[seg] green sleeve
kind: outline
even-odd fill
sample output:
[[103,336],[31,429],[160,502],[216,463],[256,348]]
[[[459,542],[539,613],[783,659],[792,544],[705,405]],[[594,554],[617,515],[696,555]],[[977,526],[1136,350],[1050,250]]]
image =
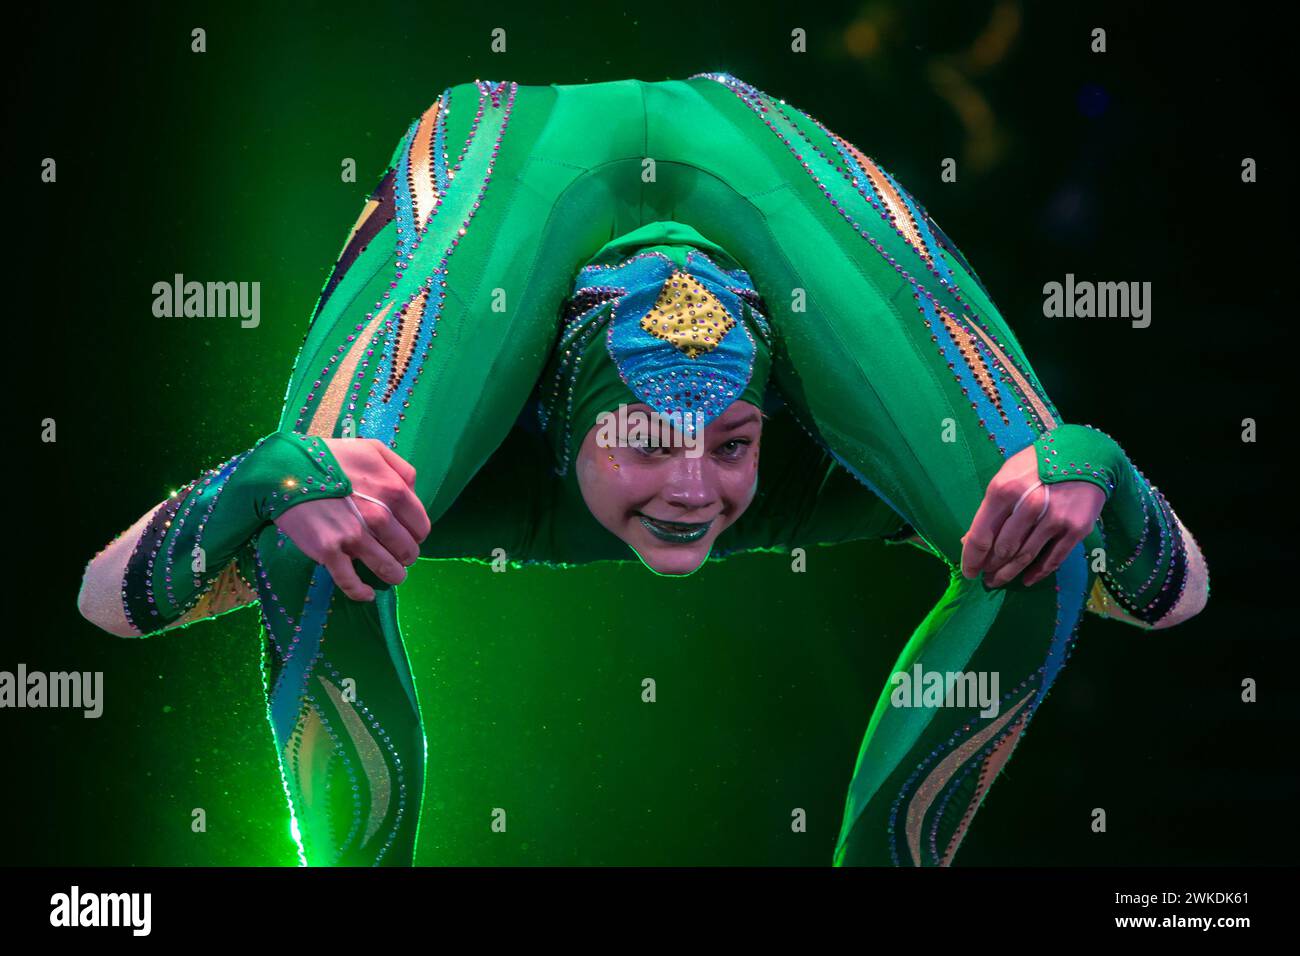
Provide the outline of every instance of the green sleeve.
[[252,448],[214,467],[176,491],[154,513],[129,558],[122,582],[123,609],[129,622],[145,636],[173,626],[212,616],[215,607],[226,602],[214,589],[240,590],[244,599],[233,602],[236,607],[253,600],[245,547],[264,526],[294,505],[319,498],[342,497],[351,493],[351,483],[321,438],[280,431],[267,435]]
[[1177,622],[1189,605],[1202,606],[1209,592],[1208,575],[1199,549],[1161,492],[1136,468],[1116,441],[1101,431],[1085,425],[1063,424],[1040,435],[1035,444],[1040,481],[1049,486],[1064,481],[1088,481],[1102,490],[1107,498],[1092,538],[1088,543],[1088,554],[1105,592],[1100,598],[1119,605],[1113,616],[1141,626],[1158,627]]

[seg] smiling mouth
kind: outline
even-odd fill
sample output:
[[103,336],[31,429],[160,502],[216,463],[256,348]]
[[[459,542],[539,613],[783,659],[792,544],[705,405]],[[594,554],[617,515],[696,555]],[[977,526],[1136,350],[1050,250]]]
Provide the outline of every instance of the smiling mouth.
[[713,524],[712,520],[700,523],[693,523],[666,521],[651,518],[642,514],[638,514],[639,520],[648,531],[660,540],[671,543],[688,543],[696,541],[705,536]]

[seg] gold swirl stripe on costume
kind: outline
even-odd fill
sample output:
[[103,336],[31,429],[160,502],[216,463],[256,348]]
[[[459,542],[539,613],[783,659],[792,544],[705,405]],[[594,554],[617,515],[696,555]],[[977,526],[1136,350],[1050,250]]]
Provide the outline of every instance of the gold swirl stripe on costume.
[[857,161],[865,172],[876,192],[890,213],[896,226],[903,232],[904,237],[927,262],[932,262],[932,256],[912,218],[910,211],[902,197],[876,165],[854,145],[836,134],[836,139]]
[[181,626],[191,622],[218,616],[236,608],[243,607],[257,602],[259,597],[255,590],[251,589],[238,571],[238,559],[232,559],[213,581],[192,608],[176,620],[172,626]]
[[324,437],[332,437],[358,365],[367,347],[392,306],[391,302],[357,335],[346,355],[335,370],[323,397],[312,418],[306,434]]
[[417,297],[399,312],[397,318],[398,328],[392,358],[390,374],[382,398],[385,403],[389,401],[408,369],[424,317],[429,291],[425,288],[420,291]]
[[941,866],[949,866],[985,794],[998,774],[1009,759],[1028,720],[1029,712],[1021,715],[983,763],[977,788],[962,818],[951,837],[940,862]]
[[368,842],[380,828],[388,811],[392,791],[391,778],[380,748],[353,707],[346,701],[338,688],[330,681],[318,675],[317,680],[322,684],[339,714],[356,750],[369,784],[370,804],[367,826],[362,843]]
[[422,117],[409,150],[409,174],[415,227],[417,232],[423,230],[435,207],[438,196],[436,188],[434,162],[434,138],[442,101],[439,96],[425,112]]
[[1009,360],[1002,350],[976,322],[970,322],[970,328],[979,335],[998,363],[1014,381],[1018,389],[1032,406],[1047,430],[1055,428],[1058,423],[1036,391],[1029,382]]
[[949,311],[939,306],[938,312],[949,334],[972,373],[979,386],[1005,420],[1006,413],[1002,406],[1001,396],[993,376],[979,351],[976,339],[973,333],[956,321]]
[[906,818],[906,835],[914,866],[922,866],[921,847],[921,832],[925,816],[930,807],[960,767],[968,761],[985,743],[999,732],[1034,695],[1035,691],[1022,698],[1015,706],[965,741],[933,768],[918,787],[908,807]]
[[380,200],[372,199],[368,200],[352,229],[347,240],[343,245],[344,252],[353,239],[373,213],[381,204]]
[[330,829],[326,787],[329,766],[333,755],[333,744],[316,709],[310,704],[306,704],[294,733],[285,747],[285,762],[292,770],[302,804],[301,811],[296,817],[308,830],[300,830],[305,847],[310,854],[317,857],[325,847],[331,855],[337,852]]
[[1145,629],[1150,629],[1151,625],[1129,614],[1110,594],[1105,587],[1102,579],[1099,575],[1093,583],[1086,605],[1087,610],[1100,616],[1124,622]]

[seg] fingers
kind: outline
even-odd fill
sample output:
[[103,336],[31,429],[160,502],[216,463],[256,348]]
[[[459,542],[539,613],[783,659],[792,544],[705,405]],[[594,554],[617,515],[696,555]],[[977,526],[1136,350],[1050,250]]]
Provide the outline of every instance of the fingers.
[[[1053,574],[1077,544],[1085,538],[1091,529],[1091,524],[1056,512],[1048,516],[1035,530],[1036,535],[1041,528],[1043,539],[1033,548],[1028,547],[988,582],[991,587],[1003,586],[1023,570],[1028,569],[1021,581],[1027,587]],[[1034,544],[1035,535],[1031,535],[1030,544]],[[1036,553],[1037,561],[1030,561]]]
[[416,478],[416,469],[383,442],[377,439],[372,439],[388,464],[399,476],[408,487],[414,490]]
[[408,567],[414,564],[420,555],[419,545],[405,526],[390,512],[368,500],[353,498],[362,513],[370,532],[382,547],[402,565]]
[[[986,586],[1001,587],[1024,571],[1023,584],[1028,587],[1055,572],[1074,547],[1090,533],[1106,500],[1104,493],[1089,482],[1063,482],[1056,484],[1050,497],[1045,486],[1034,487],[1035,473],[1026,465],[1023,473],[1011,467],[1024,452],[1012,457],[989,485],[969,530],[963,538],[962,565],[964,575],[971,579],[983,572]],[[1015,508],[1023,493],[1024,499],[1021,508]]]
[[341,551],[336,551],[326,557],[322,562],[338,587],[350,598],[355,601],[373,601],[375,597],[374,589],[362,582],[353,565],[351,557]]
[[1045,549],[1040,559],[1031,566],[1025,576],[1023,583],[1028,586],[1033,584],[1055,572],[1071,551],[1087,534],[1087,530],[1081,531],[1071,528],[1064,532],[1049,548]]
[[985,582],[990,587],[1000,587],[1013,579],[1052,543],[1060,533],[1054,522],[1043,520],[1034,525],[1020,549],[1006,561],[991,575],[985,573]]
[[[327,439],[356,492],[346,500],[309,501],[287,510],[276,521],[306,555],[327,568],[338,588],[355,601],[374,601],[376,589],[361,578],[353,559],[359,560],[379,581],[394,585],[406,580],[406,566],[413,565],[419,556],[419,544],[431,532],[431,522],[415,491],[416,469],[379,439]],[[373,501],[358,496],[368,495]]]
[[412,466],[390,449],[381,441],[371,440],[373,446],[378,452],[391,480],[382,475],[368,481],[354,482],[354,488],[383,501],[393,513],[394,517],[417,544],[427,537],[431,529],[431,524],[423,505],[414,491],[416,471]]
[[[363,499],[359,508],[356,499],[325,499],[297,505],[280,516],[276,523],[307,557],[326,568],[339,589],[354,601],[374,601],[375,589],[360,578],[352,559],[359,559],[380,580],[390,584],[400,584],[406,577],[405,563],[413,564],[419,555],[418,546],[402,526],[382,508]],[[383,540],[373,534],[370,527],[377,529]],[[361,515],[360,507],[370,509]]]
[[[1039,522],[1039,517],[1043,512],[1043,501],[1048,492],[1042,485],[1022,499],[1018,497],[1019,511],[1014,507],[993,542],[993,551],[984,562],[984,579],[992,587],[997,587],[993,580],[998,578],[998,573],[1012,561],[1021,558],[1031,533]],[[1040,550],[1036,548],[1024,558],[1024,564],[1029,564]],[[1018,568],[1003,579],[1013,578],[1020,572]]]
[[375,495],[387,504],[396,519],[415,542],[422,542],[431,531],[431,524],[423,505],[411,487],[400,481],[379,490],[382,492]]
[[385,549],[373,535],[364,533],[347,542],[343,549],[344,553],[360,560],[382,581],[394,585],[402,583],[407,575],[407,570],[392,554]]
[[1014,506],[1020,492],[1008,484],[999,483],[996,479],[990,485],[977,511],[970,528],[963,538],[962,570],[965,577],[974,578],[984,569],[993,551],[998,534],[1004,522]]

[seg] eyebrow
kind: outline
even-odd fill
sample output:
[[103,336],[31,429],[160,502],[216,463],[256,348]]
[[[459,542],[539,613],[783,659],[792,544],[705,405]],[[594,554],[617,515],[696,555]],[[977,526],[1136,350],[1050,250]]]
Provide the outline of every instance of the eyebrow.
[[759,415],[755,412],[742,419],[738,420],[733,423],[719,426],[719,430],[725,433],[731,432],[752,423],[756,423],[760,421]]

